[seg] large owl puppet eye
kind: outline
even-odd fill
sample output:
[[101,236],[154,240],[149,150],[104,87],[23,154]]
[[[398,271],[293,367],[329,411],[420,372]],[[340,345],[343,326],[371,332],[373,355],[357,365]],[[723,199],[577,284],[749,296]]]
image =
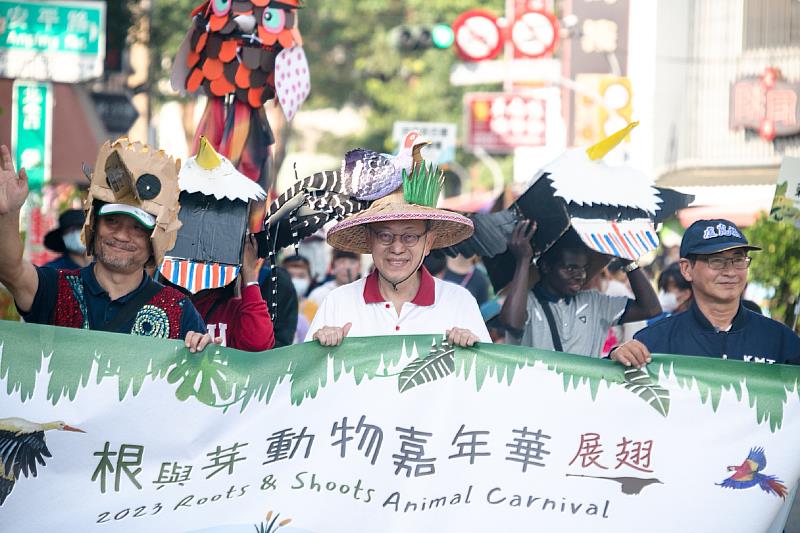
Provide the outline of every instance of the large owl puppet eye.
[[263,12],[261,24],[265,31],[274,34],[278,34],[284,29],[286,21],[286,14],[285,10],[276,8],[266,8]]
[[211,0],[210,4],[213,12],[217,16],[227,16],[231,9],[232,0]]

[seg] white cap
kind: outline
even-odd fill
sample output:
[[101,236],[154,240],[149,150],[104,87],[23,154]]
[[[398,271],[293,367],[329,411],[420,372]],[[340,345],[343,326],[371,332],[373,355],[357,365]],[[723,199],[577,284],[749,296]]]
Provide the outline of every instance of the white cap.
[[132,217],[141,223],[145,227],[148,229],[154,229],[156,222],[156,218],[150,214],[139,208],[125,204],[115,203],[104,204],[98,211],[98,215],[121,214],[125,214]]

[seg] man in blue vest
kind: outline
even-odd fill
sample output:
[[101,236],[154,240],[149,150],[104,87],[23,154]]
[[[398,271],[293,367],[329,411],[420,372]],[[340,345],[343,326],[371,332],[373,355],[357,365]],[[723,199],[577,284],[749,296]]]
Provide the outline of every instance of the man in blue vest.
[[739,229],[727,219],[698,220],[685,231],[680,249],[680,266],[682,275],[692,286],[694,301],[688,310],[660,321],[638,332],[632,340],[611,351],[611,358],[627,366],[641,367],[650,361],[652,352],[674,354],[704,356],[764,363],[800,364],[800,338],[785,325],[746,309],[741,302],[746,283],[750,259],[747,252],[761,249],[750,245]]
[[[8,287],[22,316],[27,322],[185,340],[185,346],[192,352],[200,351],[212,341],[199,314],[189,300],[176,290],[162,286],[151,279],[144,267],[157,265],[163,255],[163,246],[154,244],[155,236],[166,233],[154,213],[130,204],[113,202],[115,193],[129,200],[133,195],[125,192],[138,186],[140,196],[146,196],[163,201],[167,213],[177,218],[177,177],[174,173],[175,162],[142,145],[119,141],[101,147],[98,169],[93,176],[88,203],[90,209],[84,229],[86,246],[96,261],[80,270],[61,270],[48,267],[37,267],[23,259],[23,248],[19,235],[20,210],[28,194],[27,174],[23,168],[16,172],[7,146],[0,146],[0,250],[0,281]],[[104,200],[92,196],[93,192],[106,195]],[[98,182],[105,183],[106,193],[98,188]],[[110,177],[97,177],[104,169]],[[162,186],[163,179],[163,200],[158,194]],[[135,174],[140,181],[130,180]]]

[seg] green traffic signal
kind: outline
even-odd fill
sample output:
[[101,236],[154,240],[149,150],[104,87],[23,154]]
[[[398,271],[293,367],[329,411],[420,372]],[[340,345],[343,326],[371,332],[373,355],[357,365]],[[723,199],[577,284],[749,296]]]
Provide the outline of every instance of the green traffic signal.
[[431,38],[433,46],[437,48],[444,49],[448,48],[453,45],[455,37],[454,33],[451,27],[446,24],[440,23],[434,25],[431,29]]
[[440,23],[439,24],[429,25],[425,24],[419,25],[404,25],[398,26],[392,29],[389,34],[389,39],[392,45],[399,50],[404,52],[419,51],[431,48],[447,49],[454,43],[454,34],[450,26],[446,24]]

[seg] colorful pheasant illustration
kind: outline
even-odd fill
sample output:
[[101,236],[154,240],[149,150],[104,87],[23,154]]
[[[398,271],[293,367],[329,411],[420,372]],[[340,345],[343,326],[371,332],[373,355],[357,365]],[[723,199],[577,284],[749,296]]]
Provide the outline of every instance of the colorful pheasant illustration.
[[763,447],[751,448],[747,458],[740,466],[728,466],[727,470],[735,473],[717,485],[728,488],[739,489],[745,489],[758,485],[766,492],[785,499],[787,492],[786,486],[776,476],[763,474],[759,473],[766,467],[766,459]]

